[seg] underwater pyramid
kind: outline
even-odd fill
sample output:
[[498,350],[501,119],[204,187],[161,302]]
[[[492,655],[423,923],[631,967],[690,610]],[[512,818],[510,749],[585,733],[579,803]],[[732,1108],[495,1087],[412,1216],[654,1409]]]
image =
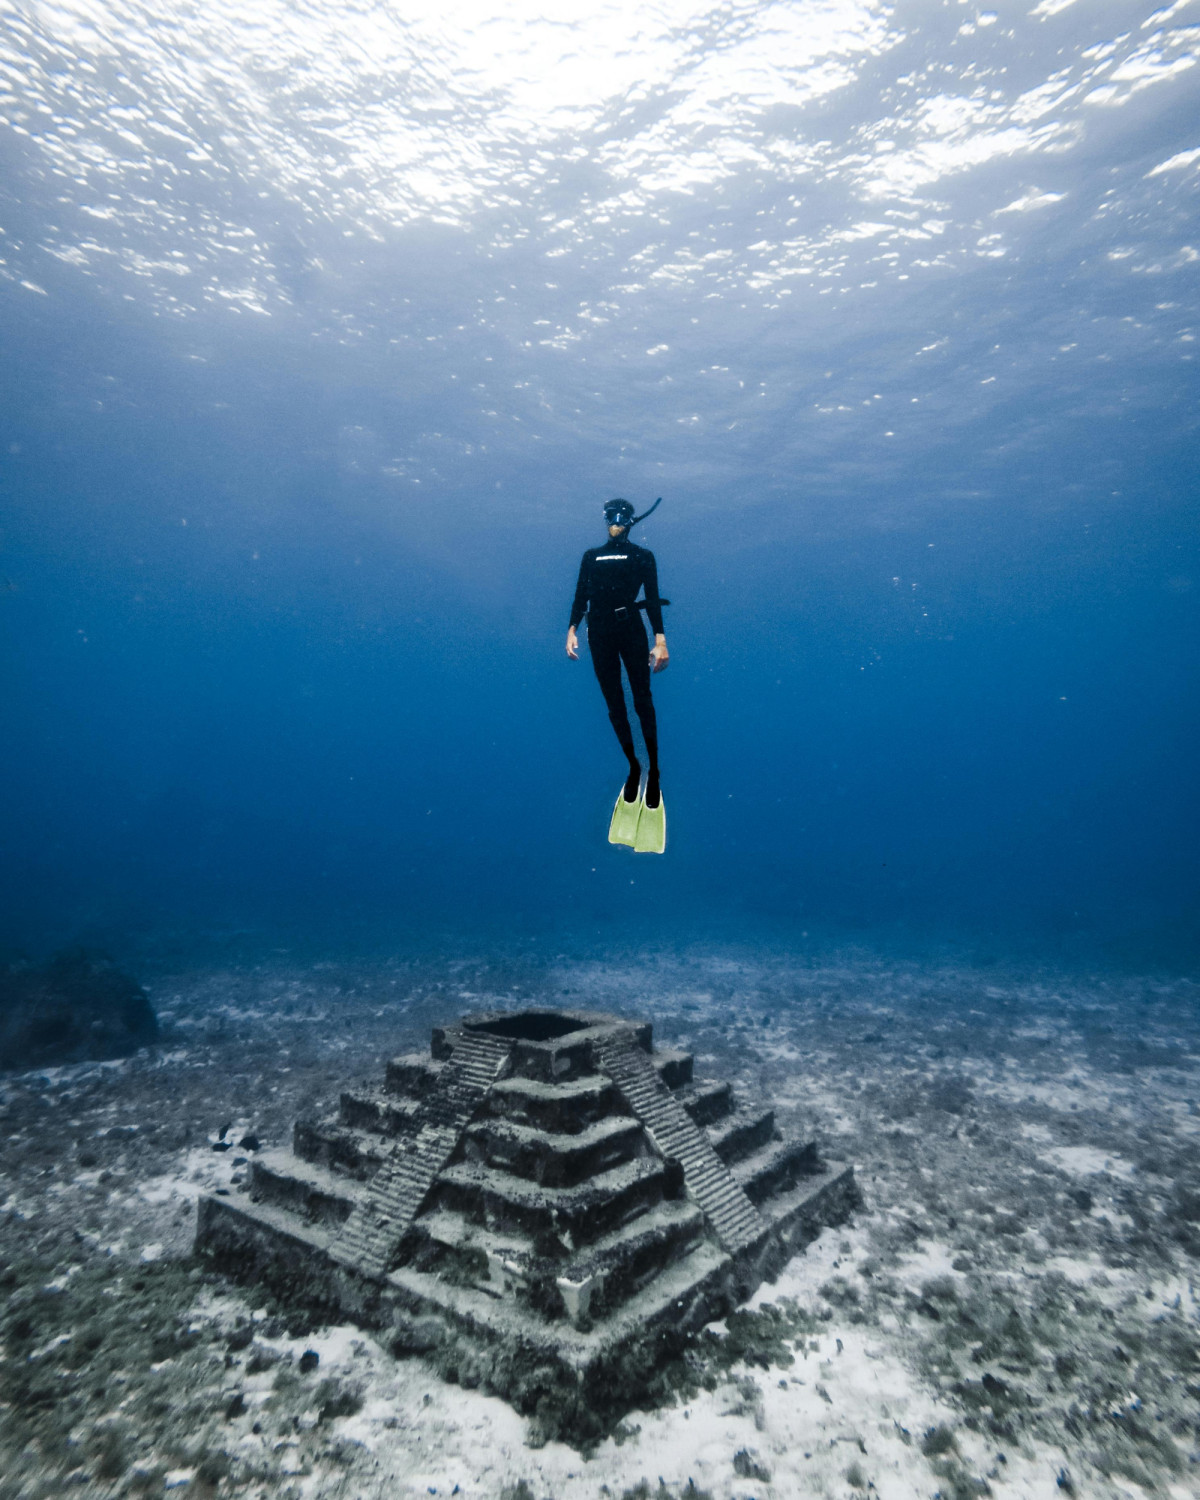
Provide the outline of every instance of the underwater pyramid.
[[262,1151],[254,1160],[247,1192],[201,1200],[197,1252],[239,1280],[258,1282],[322,1315],[343,1316],[377,1331],[397,1353],[422,1351],[450,1378],[486,1387],[530,1413],[552,1396],[583,1409],[636,1399],[639,1377],[706,1323],[734,1309],[828,1223],[840,1221],[858,1201],[852,1166],[821,1160],[814,1142],[782,1137],[771,1109],[736,1100],[727,1082],[694,1078],[690,1053],[652,1047],[652,1026],[602,1014],[557,1010],[472,1015],[433,1031],[431,1051],[389,1061],[382,1089],[344,1092],[336,1118],[296,1123],[292,1151]]

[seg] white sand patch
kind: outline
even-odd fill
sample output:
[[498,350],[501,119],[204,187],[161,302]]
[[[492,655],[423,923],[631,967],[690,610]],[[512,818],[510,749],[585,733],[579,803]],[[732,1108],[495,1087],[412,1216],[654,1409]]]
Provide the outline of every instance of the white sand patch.
[[926,1283],[932,1280],[949,1280],[957,1287],[965,1286],[965,1278],[953,1268],[954,1251],[946,1245],[931,1242],[922,1246],[920,1250],[901,1257],[894,1273],[897,1280],[908,1289],[918,1291]]
[[[786,1297],[810,1301],[824,1284],[837,1275],[849,1280],[858,1275],[858,1265],[869,1256],[871,1228],[898,1216],[859,1213],[852,1224],[825,1229],[803,1254],[793,1259],[774,1284],[763,1284],[746,1305],[753,1308]],[[953,1268],[954,1251],[951,1246],[927,1240],[919,1249],[901,1257],[890,1274],[908,1290],[916,1292],[929,1280],[948,1278],[957,1288],[965,1284],[965,1278]]]
[[[224,1152],[213,1150],[211,1141],[209,1146],[189,1149],[183,1156],[174,1172],[146,1180],[138,1185],[137,1194],[149,1204],[162,1204],[179,1200],[194,1201],[203,1194],[230,1191],[235,1177],[245,1171],[249,1153],[237,1149],[236,1144]],[[243,1123],[230,1128],[227,1137],[235,1142],[248,1127]]]
[[1040,1104],[1065,1113],[1089,1107],[1110,1107],[1115,1103],[1111,1089],[1090,1088],[1086,1081],[1073,1076],[1052,1080],[1038,1079],[1006,1069],[1002,1074],[988,1069],[975,1069],[974,1076],[980,1093],[1007,1104]]
[[55,1292],[64,1290],[72,1277],[82,1269],[80,1265],[74,1264],[67,1268],[65,1272],[44,1284],[44,1291]]
[[[644,1478],[682,1485],[689,1479],[721,1496],[842,1494],[847,1487],[847,1472],[854,1463],[877,1488],[901,1500],[926,1500],[933,1477],[914,1437],[949,1414],[913,1394],[910,1375],[895,1360],[866,1359],[856,1330],[841,1329],[843,1353],[835,1355],[836,1333],[820,1340],[828,1359],[814,1354],[788,1375],[753,1373],[692,1403],[650,1418],[638,1416],[642,1428],[635,1441],[619,1448],[606,1443],[592,1464],[616,1493]],[[737,1476],[733,1460],[743,1450],[770,1475],[769,1487]],[[758,1390],[755,1412],[747,1415],[745,1395],[751,1379]],[[563,1485],[563,1495],[582,1499],[587,1487]]]
[[1160,1104],[1172,1117],[1172,1128],[1180,1135],[1192,1137],[1200,1133],[1200,1116],[1193,1101],[1189,1099],[1162,1099]]
[[1073,1283],[1082,1286],[1090,1284],[1096,1276],[1105,1274],[1107,1268],[1097,1255],[1068,1256],[1064,1255],[1056,1255],[1047,1258],[1044,1269],[1047,1273],[1058,1273]]
[[[318,1354],[321,1368],[347,1365],[364,1356],[366,1348],[361,1330],[351,1325],[340,1325],[321,1329],[301,1342],[303,1352],[312,1351]],[[296,1344],[296,1340],[284,1340],[283,1347],[290,1347]],[[270,1345],[271,1340],[262,1340]]]
[[221,1290],[215,1288],[205,1288],[192,1306],[192,1319],[194,1326],[204,1322],[213,1322],[226,1332],[248,1318],[251,1323],[265,1323],[268,1316],[264,1309],[248,1310],[241,1296],[234,1290]]
[[27,1359],[32,1362],[42,1359],[51,1352],[70,1342],[73,1335],[69,1332],[65,1332],[56,1336],[44,1344],[29,1352]]
[[1104,1174],[1126,1180],[1132,1178],[1134,1171],[1132,1164],[1118,1155],[1107,1153],[1097,1147],[1082,1145],[1058,1147],[1039,1153],[1039,1158],[1071,1175],[1081,1177]]
[[[558,1500],[595,1500],[602,1484],[615,1496],[646,1478],[653,1488],[660,1477],[678,1491],[689,1479],[721,1500],[774,1497],[844,1496],[854,1494],[846,1477],[852,1465],[888,1500],[927,1500],[939,1483],[919,1445],[925,1431],[940,1424],[956,1427],[963,1462],[973,1473],[1004,1479],[1004,1494],[1019,1500],[1050,1500],[1064,1455],[1047,1448],[1008,1453],[1000,1466],[996,1447],[957,1428],[957,1413],[922,1392],[903,1359],[903,1349],[875,1331],[837,1322],[798,1344],[795,1366],[786,1371],[737,1370],[730,1381],[684,1405],[654,1413],[631,1412],[620,1442],[610,1439],[588,1460],[562,1443],[531,1450],[525,1444],[525,1423],[503,1401],[442,1384],[416,1361],[393,1362],[376,1342],[350,1326],[328,1329],[306,1340],[263,1340],[295,1361],[309,1347],[322,1355],[312,1381],[334,1376],[362,1391],[362,1409],[332,1424],[330,1434],[372,1453],[371,1480],[357,1491],[365,1497],[407,1500],[456,1492],[467,1500],[494,1500],[502,1487],[525,1480],[539,1498],[550,1493]],[[337,1476],[320,1463],[300,1484],[305,1496],[328,1495]],[[734,1457],[744,1450],[771,1476],[769,1482],[743,1478],[734,1470]],[[299,1474],[304,1467],[282,1443],[271,1443],[284,1472]],[[800,1292],[806,1279],[788,1269],[775,1292]],[[822,1271],[846,1254],[833,1242],[821,1250]]]
[[[144,1061],[149,1055],[145,1048],[136,1053],[115,1059],[89,1060],[59,1066],[34,1069],[24,1073],[14,1073],[8,1081],[14,1084],[27,1084],[40,1079],[51,1089],[71,1085],[76,1085],[93,1077],[120,1073],[126,1071],[135,1057]],[[52,1096],[47,1098],[47,1103],[58,1103]]]
[[142,1245],[138,1260],[143,1263],[150,1263],[156,1261],[162,1257],[165,1248],[161,1242],[153,1242]]

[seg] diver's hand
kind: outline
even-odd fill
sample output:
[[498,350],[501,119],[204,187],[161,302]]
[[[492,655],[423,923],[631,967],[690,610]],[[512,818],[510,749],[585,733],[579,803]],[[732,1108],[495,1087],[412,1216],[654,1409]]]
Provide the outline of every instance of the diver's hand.
[[655,644],[651,651],[649,661],[651,668],[654,673],[660,672],[666,668],[669,662],[669,652],[664,634],[656,634],[655,639]]
[[576,631],[574,627],[569,627],[566,640],[566,652],[569,658],[573,660],[578,659],[579,651],[579,643]]

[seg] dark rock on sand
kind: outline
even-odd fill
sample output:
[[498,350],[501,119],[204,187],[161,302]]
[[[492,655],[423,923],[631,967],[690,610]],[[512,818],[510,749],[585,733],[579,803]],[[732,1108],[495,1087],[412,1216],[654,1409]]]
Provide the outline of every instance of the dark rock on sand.
[[60,953],[42,967],[20,962],[0,970],[0,1070],[17,1070],[115,1058],[130,1054],[158,1038],[157,1019],[144,989],[106,957],[79,949]]

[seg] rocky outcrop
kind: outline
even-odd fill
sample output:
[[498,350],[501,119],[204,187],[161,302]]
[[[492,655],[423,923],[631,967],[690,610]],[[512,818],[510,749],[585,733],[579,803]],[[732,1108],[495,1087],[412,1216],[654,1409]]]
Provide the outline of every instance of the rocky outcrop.
[[105,957],[77,949],[60,954],[41,967],[19,962],[0,969],[0,1070],[28,1069],[121,1057],[157,1040],[157,1019],[144,989]]

